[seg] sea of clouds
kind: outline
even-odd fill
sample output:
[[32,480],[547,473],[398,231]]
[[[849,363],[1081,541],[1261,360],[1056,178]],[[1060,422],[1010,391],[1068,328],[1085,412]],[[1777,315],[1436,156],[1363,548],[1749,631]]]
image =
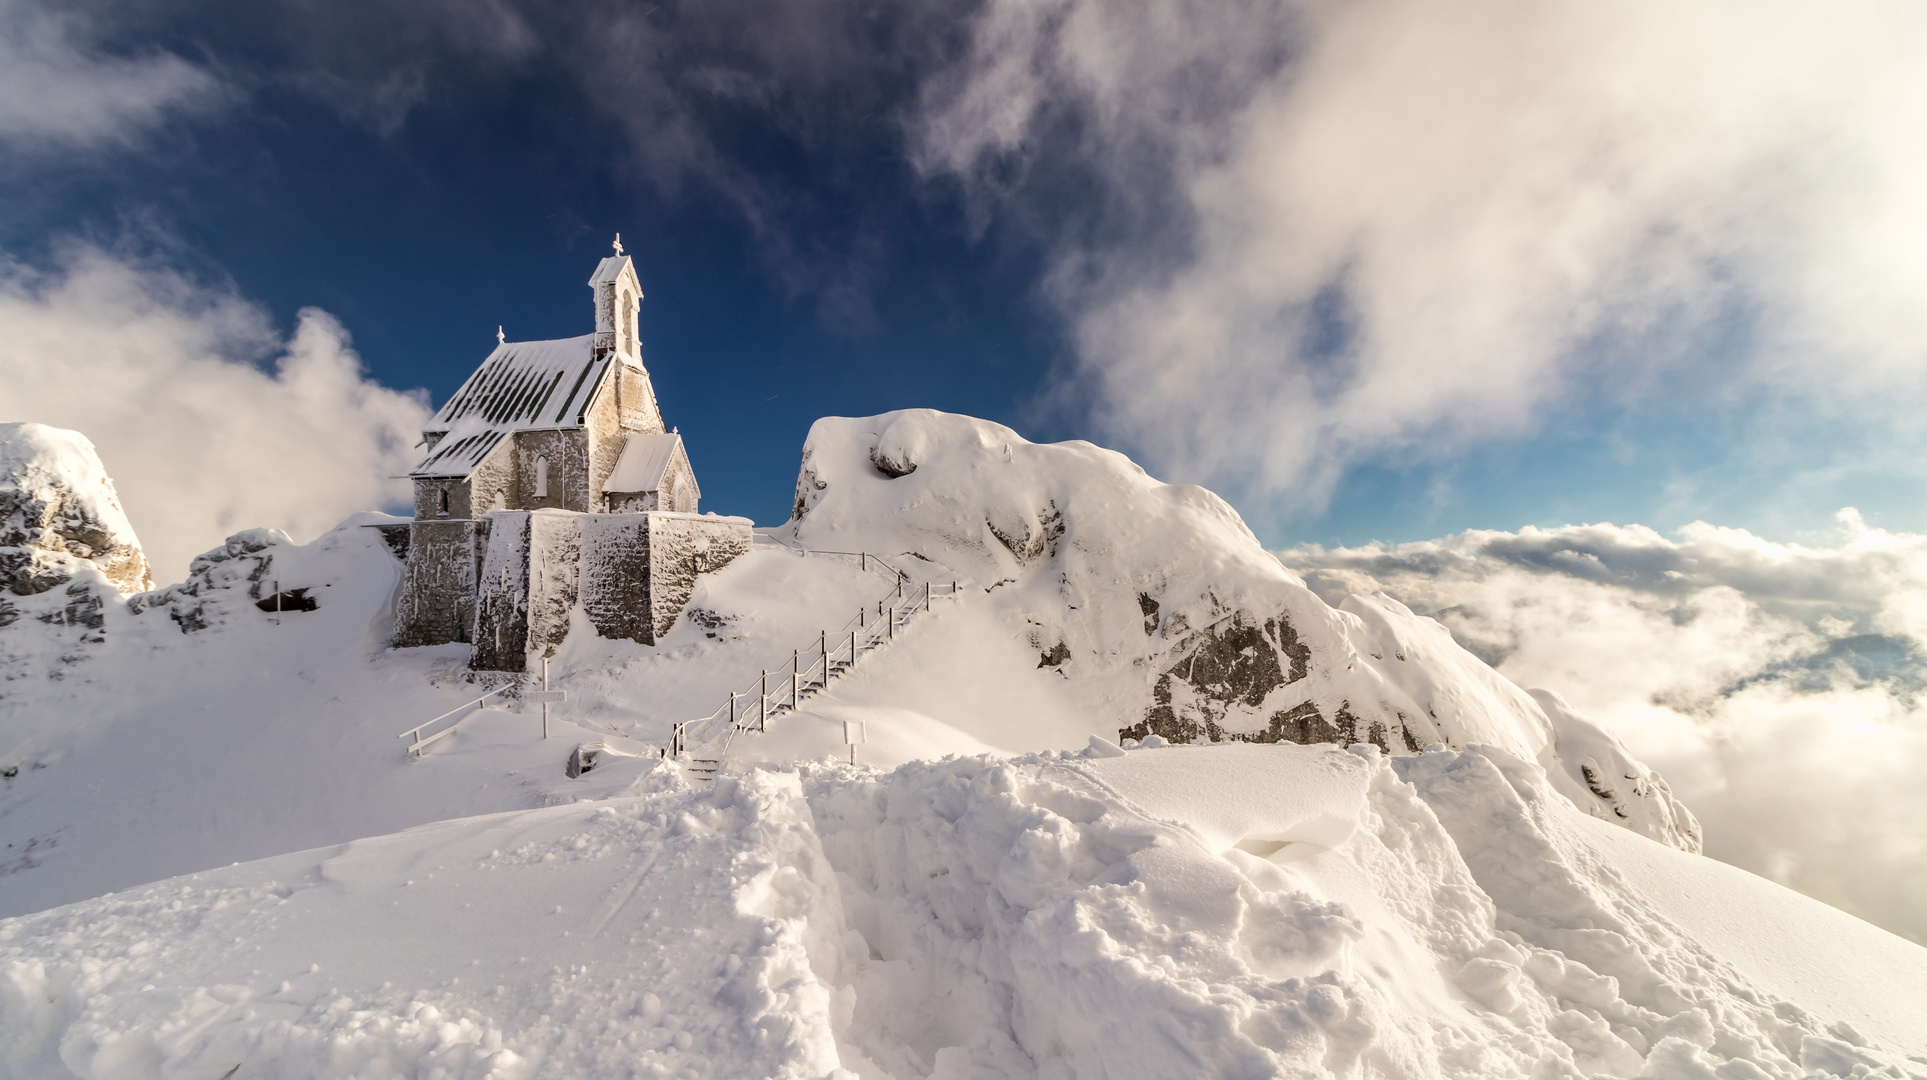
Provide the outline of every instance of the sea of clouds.
[[1658,768],[1704,823],[1707,854],[1771,878],[1921,942],[1927,938],[1927,784],[1927,537],[1873,529],[1849,508],[1829,544],[1780,544],[1737,529],[1694,523],[1670,538],[1643,526],[1590,525],[1515,531],[1472,531],[1436,541],[1329,549],[1304,545],[1279,556],[1333,601],[1348,593],[1383,591],[1445,624],[1456,638],[1522,686],[1555,689],[1581,711],[1619,731],[1639,757]]

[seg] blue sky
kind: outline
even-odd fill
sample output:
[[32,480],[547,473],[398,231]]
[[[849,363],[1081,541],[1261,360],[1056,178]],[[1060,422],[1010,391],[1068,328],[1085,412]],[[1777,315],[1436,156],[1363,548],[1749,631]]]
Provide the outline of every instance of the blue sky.
[[[1793,15],[1747,31],[1634,5],[1613,29],[1474,3],[1471,30],[1433,33],[1418,74],[1384,25],[1427,29],[1428,14],[1389,0],[1343,15],[1281,2],[1222,11],[1174,0],[1123,10],[1065,0],[1047,17],[1010,3],[735,5],[463,2],[302,8],[215,3],[54,8],[0,4],[18,104],[0,120],[0,245],[17,271],[57,276],[79,247],[258,306],[285,339],[309,306],[338,318],[373,381],[443,401],[492,345],[498,323],[515,339],[573,335],[588,326],[587,274],[619,230],[645,284],[644,345],[669,418],[689,439],[708,508],[773,521],[785,514],[802,439],[812,419],[924,405],[1001,420],[1034,440],[1086,438],[1127,451],[1161,477],[1219,489],[1272,545],[1413,540],[1462,530],[1614,520],[1670,529],[1699,518],[1791,539],[1827,534],[1845,504],[1886,528],[1927,529],[1918,429],[1921,280],[1894,271],[1922,221],[1913,202],[1866,196],[1903,189],[1922,171],[1892,137],[1919,102],[1917,78],[1886,122],[1859,124],[1872,93],[1821,64],[1738,110],[1705,89],[1692,48],[1651,55],[1667,34],[1727,50],[1717,73],[1733,86],[1763,85],[1793,50],[1872,62],[1870,26],[1845,18],[1818,38]],[[1826,156],[1802,157],[1789,101],[1834,138]],[[1602,88],[1643,63],[1651,91],[1602,106]],[[1541,68],[1510,59],[1522,37],[1559,61]],[[93,111],[51,107],[91,80]],[[1833,239],[1870,230],[1893,243],[1847,249]],[[1425,133],[1458,131],[1462,145],[1426,149]]]

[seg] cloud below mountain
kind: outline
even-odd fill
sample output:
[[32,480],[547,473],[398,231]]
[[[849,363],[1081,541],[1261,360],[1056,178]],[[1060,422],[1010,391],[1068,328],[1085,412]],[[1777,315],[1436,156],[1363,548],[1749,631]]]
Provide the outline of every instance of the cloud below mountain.
[[1641,526],[1589,525],[1515,532],[1474,531],[1437,541],[1331,549],[1307,545],[1280,554],[1328,599],[1383,590],[1445,624],[1456,637],[1520,685],[1558,690],[1581,711],[1618,730],[1638,756],[1659,768],[1705,825],[1706,851],[1918,940],[1927,941],[1927,849],[1916,824],[1927,811],[1927,697],[1927,537],[1871,529],[1850,509],[1832,546],[1773,543],[1741,530],[1694,524],[1671,539]]

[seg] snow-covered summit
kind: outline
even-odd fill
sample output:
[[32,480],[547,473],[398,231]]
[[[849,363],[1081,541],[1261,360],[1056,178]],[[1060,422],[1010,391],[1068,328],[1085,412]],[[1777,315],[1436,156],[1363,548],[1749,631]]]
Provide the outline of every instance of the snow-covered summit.
[[996,423],[928,410],[907,410],[874,417],[819,419],[806,441],[796,492],[792,538],[812,548],[911,553],[935,574],[949,572],[980,590],[1005,634],[1028,641],[1039,666],[1055,670],[1092,714],[1115,718],[1119,735],[1182,741],[1373,743],[1389,753],[1416,753],[1426,746],[1491,745],[1542,764],[1561,792],[1589,811],[1685,850],[1699,850],[1699,826],[1658,776],[1634,760],[1618,740],[1560,703],[1549,709],[1458,645],[1443,627],[1384,595],[1352,597],[1333,609],[1268,552],[1228,503],[1201,487],[1160,483],[1123,455],[1082,441],[1039,446]]
[[138,540],[92,443],[81,433],[35,422],[0,423],[0,586],[18,595],[36,595],[67,583],[88,566],[96,569],[122,594],[151,588],[150,572]]

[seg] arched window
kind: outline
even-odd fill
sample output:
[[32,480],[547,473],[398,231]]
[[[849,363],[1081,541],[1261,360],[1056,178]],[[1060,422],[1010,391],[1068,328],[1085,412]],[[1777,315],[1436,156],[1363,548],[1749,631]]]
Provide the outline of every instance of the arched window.
[[450,501],[449,490],[446,486],[442,486],[439,492],[439,513],[446,516],[450,511]]
[[534,496],[538,498],[544,498],[548,496],[548,484],[549,464],[546,457],[537,457],[535,464],[535,477]]
[[631,354],[635,351],[633,347],[635,336],[634,318],[635,314],[635,302],[625,288],[621,296],[620,320],[622,347],[625,354]]

